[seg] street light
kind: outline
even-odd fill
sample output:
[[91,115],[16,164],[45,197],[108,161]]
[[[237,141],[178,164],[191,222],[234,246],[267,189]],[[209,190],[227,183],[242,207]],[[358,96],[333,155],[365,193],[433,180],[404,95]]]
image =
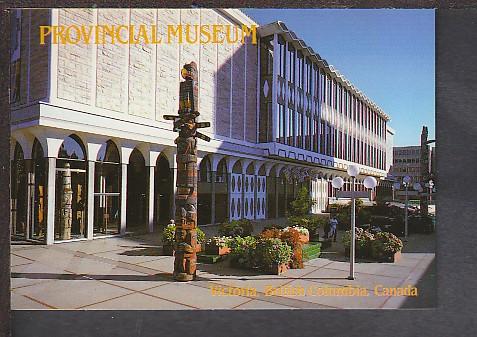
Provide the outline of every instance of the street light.
[[[359,167],[353,165],[349,165],[347,171],[348,175],[352,178],[351,197],[351,230],[350,253],[350,273],[348,277],[349,280],[354,280],[355,249],[355,194],[355,180],[359,173]],[[364,180],[364,186],[369,189],[376,187],[377,183],[376,178],[367,176]],[[332,181],[332,186],[338,189],[342,188],[344,182],[341,177],[335,177]]]
[[411,181],[411,177],[409,176],[404,176],[403,179],[403,184],[405,187],[405,240],[407,240],[408,232],[408,188]]

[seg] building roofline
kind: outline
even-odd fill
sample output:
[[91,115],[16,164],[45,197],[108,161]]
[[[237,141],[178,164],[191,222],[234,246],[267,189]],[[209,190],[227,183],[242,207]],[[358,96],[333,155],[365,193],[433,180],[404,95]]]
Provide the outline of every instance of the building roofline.
[[384,112],[376,103],[369,98],[360,90],[331,65],[316,52],[311,47],[307,46],[305,42],[297,37],[295,33],[287,28],[287,27],[282,21],[277,21],[258,27],[259,36],[266,36],[274,34],[282,34],[286,41],[293,43],[295,47],[300,48],[302,52],[320,66],[325,69],[332,78],[336,78],[342,85],[353,91],[355,95],[359,97],[369,105],[372,107],[387,121],[391,119],[389,115]]

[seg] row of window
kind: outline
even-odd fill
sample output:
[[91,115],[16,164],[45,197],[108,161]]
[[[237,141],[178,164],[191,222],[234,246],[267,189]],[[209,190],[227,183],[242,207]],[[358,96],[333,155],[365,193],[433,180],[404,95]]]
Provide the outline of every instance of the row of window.
[[394,163],[420,163],[420,159],[418,158],[412,158],[404,159],[394,158]]
[[302,113],[296,111],[281,104],[277,104],[277,113],[278,111],[277,126],[278,136],[276,140],[277,142],[334,157],[381,169],[385,169],[386,156],[385,152],[346,133],[338,130],[328,123],[322,120],[312,119],[308,116]]
[[334,79],[321,68],[311,62],[309,58],[304,56],[300,51],[296,51],[290,43],[287,48],[284,40],[279,36],[278,39],[278,50],[276,55],[279,57],[278,64],[278,75],[294,84],[309,94],[318,99],[319,105],[324,104],[332,107],[339,113],[343,114],[378,136],[382,138],[386,138],[386,121],[375,111],[368,105],[353,94]]

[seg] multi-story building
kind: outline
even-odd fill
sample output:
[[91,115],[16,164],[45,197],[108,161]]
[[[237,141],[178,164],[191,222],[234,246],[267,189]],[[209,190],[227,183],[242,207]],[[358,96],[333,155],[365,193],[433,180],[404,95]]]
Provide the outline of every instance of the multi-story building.
[[[423,176],[421,163],[422,157],[421,150],[421,146],[407,146],[403,147],[393,147],[393,164],[390,170],[391,175],[395,181],[402,182],[404,177],[407,176],[411,177],[411,181],[408,193],[409,196],[418,199],[418,192],[414,190],[412,186],[415,183],[420,183],[423,187],[424,183],[424,176]],[[403,191],[396,194],[398,199],[403,199],[406,197]],[[430,160],[428,160],[429,166],[430,164]]]
[[[186,63],[196,62],[199,74],[199,108],[201,121],[210,121],[212,126],[204,131],[212,140],[208,143],[199,140],[199,223],[214,223],[237,218],[259,219],[284,217],[289,204],[300,186],[307,185],[316,203],[312,212],[325,212],[330,197],[335,195],[330,182],[337,175],[346,179],[345,189],[351,189],[345,168],[352,163],[359,165],[361,174],[357,180],[358,189],[363,189],[362,180],[366,174],[381,178],[386,176],[387,123],[390,117],[279,21],[258,27],[258,44],[253,44],[249,35],[243,43],[204,44],[175,42],[166,44],[54,44],[50,38],[40,44],[39,25],[153,25],[188,24],[257,25],[239,10],[203,9],[41,9],[15,12],[12,90],[12,234],[50,244],[65,240],[90,239],[140,230],[153,230],[173,217],[176,171],[174,134],[171,123],[163,120],[163,114],[174,114],[177,110],[181,66]],[[66,203],[71,212],[64,214]]]

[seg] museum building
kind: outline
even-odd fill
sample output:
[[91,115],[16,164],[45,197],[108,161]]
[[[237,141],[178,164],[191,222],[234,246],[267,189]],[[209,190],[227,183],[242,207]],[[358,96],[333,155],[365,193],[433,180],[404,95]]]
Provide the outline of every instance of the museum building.
[[12,135],[11,205],[12,213],[11,231],[15,237],[51,244],[71,240],[85,240],[134,232],[152,231],[173,217],[176,170],[175,137],[171,122],[163,120],[163,114],[177,114],[181,67],[186,63],[196,62],[199,75],[199,121],[209,121],[212,127],[202,130],[212,141],[198,140],[199,165],[198,208],[199,224],[208,224],[243,218],[260,220],[286,217],[289,204],[301,186],[308,186],[315,203],[312,213],[324,212],[336,193],[331,185],[331,179],[338,175],[345,179],[344,190],[350,190],[351,184],[345,170],[352,163],[359,165],[358,189],[365,191],[361,181],[367,174],[380,179],[386,177],[387,126],[390,117],[301,40],[280,21],[257,27],[258,43],[253,44],[249,35],[243,43],[179,43],[150,44],[143,42],[132,44],[55,44],[50,38],[40,45],[39,25],[156,25],[160,30],[169,25],[259,25],[238,9],[27,9],[14,11],[12,17],[11,127]]

